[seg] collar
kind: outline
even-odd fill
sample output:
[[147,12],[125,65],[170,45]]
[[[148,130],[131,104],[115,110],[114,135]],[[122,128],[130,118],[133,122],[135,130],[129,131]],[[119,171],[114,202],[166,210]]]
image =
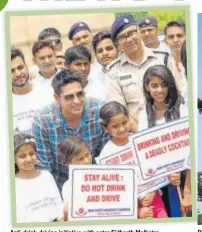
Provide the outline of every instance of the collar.
[[137,65],[135,62],[130,59],[126,53],[121,54],[120,58],[121,62],[121,66],[122,66],[126,63],[129,63],[136,66],[140,66],[147,60],[149,59],[147,58],[154,57],[155,57],[155,54],[153,53],[153,49],[145,47],[142,43],[143,49],[143,59],[141,63]]

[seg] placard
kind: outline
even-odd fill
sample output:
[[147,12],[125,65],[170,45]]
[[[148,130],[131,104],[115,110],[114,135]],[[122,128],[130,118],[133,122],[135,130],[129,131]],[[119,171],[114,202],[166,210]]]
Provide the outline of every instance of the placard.
[[68,221],[79,220],[91,220],[122,219],[128,219],[137,218],[137,207],[136,168],[131,165],[116,166],[118,165],[94,165],[96,166],[88,165],[70,165],[70,177],[69,182],[70,190],[68,205]]
[[190,156],[189,141],[189,130],[188,117],[180,119],[173,122],[164,124],[160,126],[156,126],[155,128],[140,132],[134,135],[132,139],[133,148],[136,155],[138,164],[140,169],[139,175],[145,183],[186,169],[186,165],[189,154]]

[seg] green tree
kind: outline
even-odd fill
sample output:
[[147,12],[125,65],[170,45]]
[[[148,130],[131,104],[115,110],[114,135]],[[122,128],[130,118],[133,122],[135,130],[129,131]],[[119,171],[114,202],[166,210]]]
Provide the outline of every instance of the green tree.
[[148,12],[148,15],[156,17],[158,21],[158,27],[160,32],[163,33],[165,27],[167,23],[174,20],[178,20],[185,21],[185,12],[183,11],[150,11],[152,12]]

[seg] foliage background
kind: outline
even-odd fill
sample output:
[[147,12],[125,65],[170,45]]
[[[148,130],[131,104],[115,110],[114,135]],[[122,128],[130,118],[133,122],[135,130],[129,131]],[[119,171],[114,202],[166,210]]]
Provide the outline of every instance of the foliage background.
[[[158,22],[159,34],[163,34],[164,29],[167,23],[174,20],[180,20],[184,22],[185,22],[185,12],[183,11],[150,11],[146,12],[127,12],[134,16],[135,20],[140,20],[141,17],[146,16],[152,16],[156,17]],[[124,13],[117,13],[116,16],[117,17],[123,14]]]

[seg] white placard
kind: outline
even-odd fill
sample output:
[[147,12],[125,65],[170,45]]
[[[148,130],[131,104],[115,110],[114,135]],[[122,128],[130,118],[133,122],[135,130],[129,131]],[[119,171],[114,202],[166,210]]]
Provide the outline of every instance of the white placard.
[[[137,159],[132,148],[130,147],[125,149],[124,149],[110,155],[109,156],[98,159],[100,165],[101,164],[132,164],[137,166],[138,168],[138,164]],[[138,193],[138,197],[142,197],[149,193],[159,189],[169,184],[170,183],[167,177],[162,177],[148,183],[141,184],[141,179],[137,172],[137,183],[138,187],[137,191]]]
[[156,126],[155,128],[149,129],[133,135],[132,142],[135,154],[137,158],[137,162],[140,170],[139,171],[138,177],[141,178],[144,183],[146,183],[171,174],[177,172],[187,169],[186,165],[189,154],[190,156],[189,139],[189,128],[188,117],[180,119],[173,122],[164,124],[160,126]]
[[69,171],[70,178],[69,179],[70,182],[69,187],[70,187],[68,197],[68,221],[83,220],[90,220],[123,219],[132,219],[137,218],[137,199],[136,176],[136,168],[132,165],[85,165],[71,165]]

